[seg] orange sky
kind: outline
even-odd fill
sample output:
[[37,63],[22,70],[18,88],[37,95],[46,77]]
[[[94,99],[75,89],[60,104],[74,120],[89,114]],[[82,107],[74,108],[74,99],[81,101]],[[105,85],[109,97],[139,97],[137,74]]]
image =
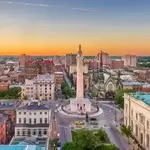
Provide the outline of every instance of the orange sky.
[[150,55],[150,1],[148,0],[143,1],[139,0],[126,0],[122,1],[118,0],[105,0],[103,1],[99,0],[95,1],[77,0],[67,0],[67,2],[60,0],[55,1],[45,0],[32,0],[28,3],[25,2],[28,0],[13,0],[11,3],[3,0],[4,1],[0,1],[0,55],[19,55],[24,53],[31,55],[64,55],[67,53],[76,53],[78,49],[78,44],[82,45],[84,55],[96,55],[101,50],[110,54],[111,55],[122,55],[126,54],[143,55]]

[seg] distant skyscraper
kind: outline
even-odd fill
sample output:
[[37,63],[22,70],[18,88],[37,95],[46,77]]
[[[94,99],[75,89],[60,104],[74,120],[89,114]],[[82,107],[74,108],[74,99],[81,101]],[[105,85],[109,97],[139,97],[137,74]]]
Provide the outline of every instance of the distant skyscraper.
[[20,64],[20,67],[25,67],[26,63],[30,60],[30,56],[25,54],[22,54],[20,57],[20,62],[19,60]]
[[104,53],[103,51],[102,56],[101,58],[101,54],[102,53],[98,53],[97,56],[98,61],[101,61],[102,58],[103,65],[105,66],[109,65],[109,54],[108,53]]
[[136,55],[126,55],[123,57],[124,63],[124,67],[137,67],[137,59]]
[[76,64],[76,60],[77,54],[66,54],[66,66],[69,66],[73,64]]

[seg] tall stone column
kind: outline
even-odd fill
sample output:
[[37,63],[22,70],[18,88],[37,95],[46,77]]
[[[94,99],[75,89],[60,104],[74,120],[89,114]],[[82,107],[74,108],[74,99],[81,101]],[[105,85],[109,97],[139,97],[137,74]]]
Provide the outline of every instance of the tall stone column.
[[76,58],[77,60],[77,76],[76,91],[76,99],[79,100],[83,100],[84,96],[84,92],[83,79],[83,58],[82,54],[81,45],[79,45],[79,50]]

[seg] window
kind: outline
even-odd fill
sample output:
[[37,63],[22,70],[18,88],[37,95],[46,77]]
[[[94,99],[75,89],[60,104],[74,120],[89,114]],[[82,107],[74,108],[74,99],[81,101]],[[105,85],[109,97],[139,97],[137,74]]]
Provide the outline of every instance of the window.
[[23,129],[22,133],[23,137],[25,135],[25,131]]
[[42,115],[42,112],[39,113]]
[[147,129],[149,129],[149,121],[147,119]]
[[39,129],[39,136],[41,136],[41,129]]
[[28,130],[28,136],[32,135],[31,134],[31,130],[29,128]]
[[45,123],[47,123],[47,118],[45,118]]
[[31,112],[28,114],[31,115]]
[[36,124],[36,118],[34,118],[34,124]]
[[138,114],[136,112],[136,120],[138,120]]
[[18,113],[21,114],[21,112]]
[[146,145],[148,149],[150,147],[149,144],[150,140],[149,142],[149,134],[147,134],[146,137]]
[[136,135],[138,138],[138,125],[136,125]]
[[21,123],[21,118],[19,118],[19,123]]
[[29,124],[31,124],[31,118],[29,118]]
[[131,111],[131,115],[133,118],[133,108]]
[[20,136],[20,131],[18,129],[17,134],[17,136]]
[[36,115],[36,113],[33,114]]
[[36,135],[36,129],[33,130],[33,135]]
[[24,118],[24,124],[26,124],[26,118]]
[[44,135],[47,135],[47,131],[48,130],[44,129]]
[[48,112],[45,112],[45,116],[47,113]]
[[26,114],[26,112],[23,113]]
[[40,123],[42,123],[42,118],[40,118]]

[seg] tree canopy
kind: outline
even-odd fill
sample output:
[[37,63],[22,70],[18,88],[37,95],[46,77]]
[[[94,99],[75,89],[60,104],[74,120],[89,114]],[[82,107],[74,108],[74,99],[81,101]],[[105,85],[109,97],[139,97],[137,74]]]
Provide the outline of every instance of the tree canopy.
[[64,81],[61,86],[61,88],[63,95],[65,95],[66,98],[71,98],[75,97],[75,91],[70,87],[69,86],[66,81]]
[[71,142],[65,143],[62,149],[63,150],[104,150],[102,149],[109,150],[119,150],[115,145],[111,144],[110,145],[110,141],[105,131],[101,130],[100,130],[95,134],[94,132],[87,129],[83,129],[76,131],[73,135],[73,141]]
[[123,99],[124,93],[131,93],[134,91],[131,89],[121,89],[116,91],[115,100],[117,104],[120,104],[118,105],[122,108],[124,108],[124,97]]
[[21,94],[21,88],[19,87],[14,87],[10,88],[6,91],[0,91],[0,99],[16,99],[20,98]]

